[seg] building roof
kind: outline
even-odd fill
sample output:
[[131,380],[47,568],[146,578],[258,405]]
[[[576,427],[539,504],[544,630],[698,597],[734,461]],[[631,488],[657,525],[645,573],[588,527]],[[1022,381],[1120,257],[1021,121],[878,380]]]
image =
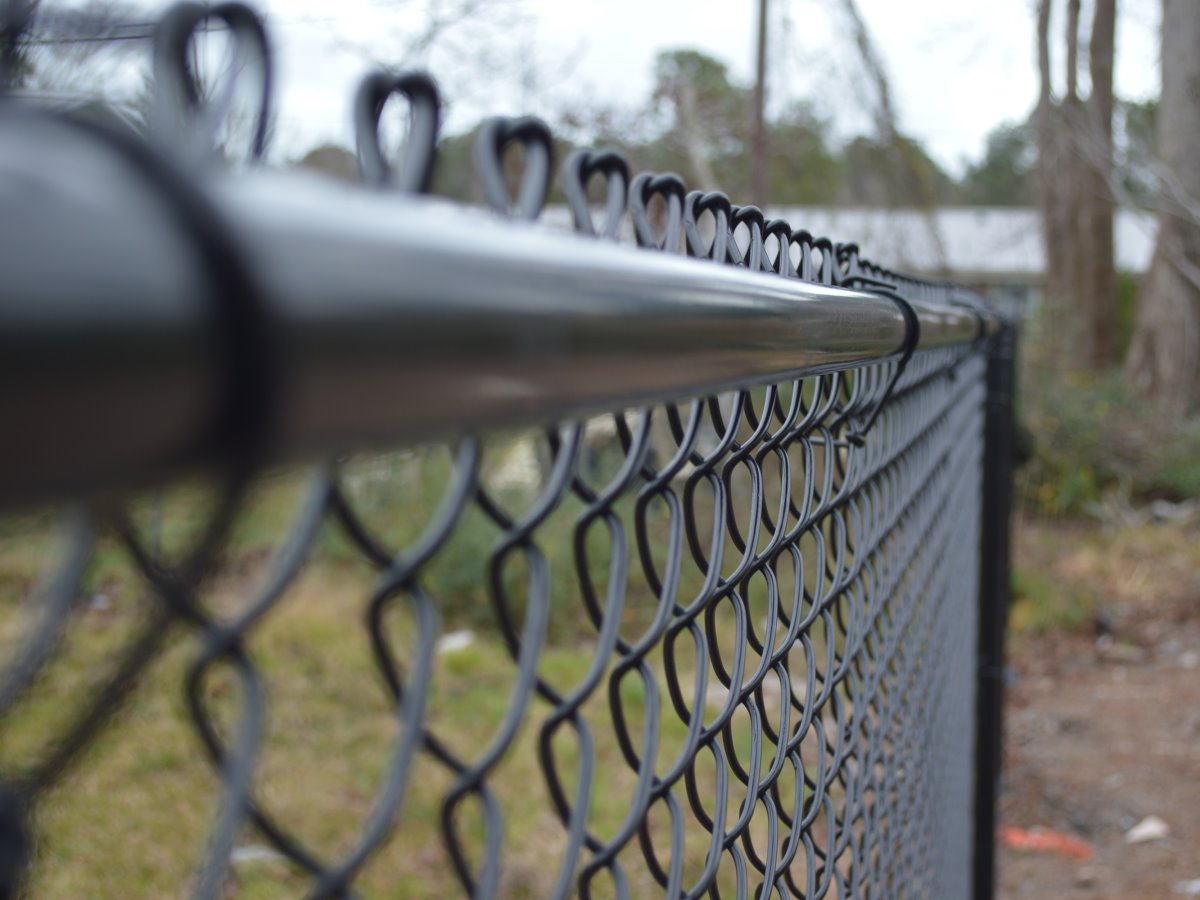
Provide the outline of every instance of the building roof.
[[[785,219],[793,226],[839,241],[855,241],[865,257],[883,266],[912,273],[949,274],[962,279],[993,281],[1040,281],[1046,268],[1038,212],[1031,208],[943,207],[928,212],[911,209],[891,209],[792,207],[771,210],[771,214]],[[1117,269],[1142,274],[1148,267],[1155,243],[1156,221],[1150,213],[1121,209],[1115,218],[1114,233]]]
[[[768,216],[784,218],[792,226],[840,242],[857,242],[864,257],[882,266],[909,273],[949,277],[968,282],[1031,284],[1043,280],[1045,265],[1038,211],[1031,208],[973,207],[943,207],[933,210],[813,207],[786,207],[768,210]],[[1117,269],[1139,274],[1147,270],[1154,248],[1156,221],[1152,214],[1131,210],[1120,210],[1115,217],[1114,234]],[[571,218],[565,206],[549,206],[541,220],[554,227],[570,228]]]

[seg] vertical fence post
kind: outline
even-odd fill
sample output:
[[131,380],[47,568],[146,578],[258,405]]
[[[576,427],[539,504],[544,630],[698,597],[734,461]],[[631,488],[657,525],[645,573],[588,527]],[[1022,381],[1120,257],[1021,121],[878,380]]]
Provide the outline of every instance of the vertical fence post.
[[1013,400],[1017,327],[1013,318],[1008,318],[1003,328],[991,339],[987,363],[980,571],[976,741],[975,826],[973,866],[975,900],[992,900],[996,881],[995,840],[1001,755],[1005,634],[1010,596],[1010,527],[1015,426]]

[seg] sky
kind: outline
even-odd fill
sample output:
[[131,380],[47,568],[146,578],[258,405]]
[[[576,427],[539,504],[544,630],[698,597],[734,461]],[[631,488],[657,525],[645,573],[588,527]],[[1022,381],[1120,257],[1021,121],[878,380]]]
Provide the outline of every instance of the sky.
[[[696,47],[726,62],[734,78],[749,85],[753,71],[757,2],[746,0],[507,0],[507,5],[451,33],[453,46],[427,60],[435,76],[443,77],[451,100],[448,130],[465,129],[485,114],[539,114],[552,122],[563,110],[601,106],[633,110],[644,104],[651,89],[654,57],[663,49]],[[983,152],[987,133],[999,123],[1025,117],[1037,95],[1033,0],[859,0],[860,9],[877,43],[890,79],[901,130],[917,138],[940,164],[955,174]],[[279,86],[275,156],[294,157],[322,142],[350,144],[349,107],[354,84],[373,61],[404,65],[397,57],[428,20],[429,10],[456,0],[259,0],[276,46]],[[846,137],[869,129],[871,96],[857,67],[834,0],[771,0],[768,99],[773,106],[805,99],[832,120],[837,136]],[[1116,90],[1119,96],[1141,100],[1158,95],[1158,0],[1121,0],[1117,38]],[[145,8],[162,8],[165,3],[143,0]]]

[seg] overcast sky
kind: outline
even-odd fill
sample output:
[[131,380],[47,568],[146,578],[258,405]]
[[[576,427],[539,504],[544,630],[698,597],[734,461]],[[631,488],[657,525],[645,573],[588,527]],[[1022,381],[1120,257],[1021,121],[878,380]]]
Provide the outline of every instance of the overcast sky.
[[[485,113],[534,113],[550,118],[571,105],[637,107],[649,94],[654,56],[664,48],[697,47],[727,63],[734,77],[749,84],[753,69],[756,4],[751,0],[507,0],[519,4],[517,16],[484,33],[461,33],[459,56],[431,60],[451,89],[451,129],[468,127]],[[1025,116],[1037,94],[1033,0],[858,0],[892,80],[901,129],[918,138],[941,164],[958,174],[965,159],[979,157],[988,131],[1000,122]],[[349,99],[355,80],[365,70],[369,56],[402,64],[396,51],[421,28],[433,0],[260,0],[258,7],[268,15],[277,50],[280,87],[276,154],[295,157],[320,142],[350,143]],[[832,0],[773,0],[769,95],[774,103],[808,98],[845,136],[867,128],[869,119],[853,111],[869,99]],[[1125,98],[1144,99],[1158,95],[1158,0],[1122,0],[1117,39],[1116,92]],[[519,61],[499,66],[493,77],[466,81],[453,60],[494,47],[513,50]]]

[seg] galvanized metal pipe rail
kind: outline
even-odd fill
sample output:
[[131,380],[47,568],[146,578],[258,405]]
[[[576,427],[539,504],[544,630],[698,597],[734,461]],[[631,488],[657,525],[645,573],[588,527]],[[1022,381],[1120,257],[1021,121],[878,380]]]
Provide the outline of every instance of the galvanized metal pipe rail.
[[[0,416],[15,438],[0,445],[0,498],[10,502],[98,484],[128,485],[213,453],[210,434],[224,400],[262,386],[229,383],[232,338],[222,304],[255,302],[270,321],[270,346],[248,348],[259,364],[241,370],[274,386],[257,411],[274,452],[309,455],[377,443],[445,437],[491,425],[542,422],[618,408],[652,397],[701,393],[776,378],[831,371],[898,356],[906,340],[905,319],[894,300],[869,291],[828,286],[590,239],[431,200],[340,185],[297,173],[212,178],[196,190],[245,267],[255,298],[220,297],[227,273],[206,256],[144,170],[57,120],[28,116],[23,128],[0,128]],[[919,349],[971,342],[996,321],[975,310],[912,302],[920,324]]]

